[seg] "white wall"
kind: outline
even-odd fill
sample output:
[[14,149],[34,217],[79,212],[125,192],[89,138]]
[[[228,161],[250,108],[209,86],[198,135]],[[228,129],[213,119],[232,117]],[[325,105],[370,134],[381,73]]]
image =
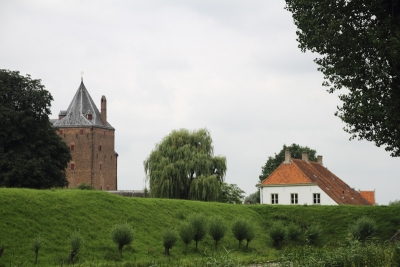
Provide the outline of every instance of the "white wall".
[[305,204],[309,205],[313,205],[313,193],[319,193],[321,202],[320,205],[339,205],[335,201],[328,196],[323,190],[316,185],[295,185],[291,186],[289,185],[287,186],[276,186],[260,187],[260,200],[261,204],[271,204],[271,194],[278,194],[278,204],[287,205],[291,205],[291,194],[296,193],[298,194],[298,204],[296,205],[301,205]]

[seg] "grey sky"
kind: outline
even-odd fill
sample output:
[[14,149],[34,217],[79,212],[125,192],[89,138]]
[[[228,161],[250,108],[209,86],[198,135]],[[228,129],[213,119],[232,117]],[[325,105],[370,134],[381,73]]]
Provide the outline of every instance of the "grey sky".
[[41,80],[54,97],[52,105],[53,118],[57,117],[59,110],[67,108],[79,86],[81,70],[85,72],[83,82],[99,108],[101,95],[106,95],[108,104],[108,121],[116,130],[116,150],[119,154],[118,171],[118,189],[143,189],[144,182],[143,162],[157,143],[174,129],[186,128],[191,130],[206,127],[211,133],[214,143],[215,154],[226,156],[228,164],[226,182],[235,183],[248,194],[256,191],[255,185],[267,158],[280,150],[283,144],[297,143],[317,150],[324,158],[324,165],[355,189],[376,190],[377,203],[386,204],[391,200],[398,199],[399,158],[391,158],[388,152],[367,141],[349,141],[349,135],[342,130],[344,124],[333,115],[340,102],[336,95],[328,94],[322,85],[323,77],[313,62],[316,55],[301,52],[296,41],[295,28],[290,13],[284,10],[284,0],[220,1],[65,1],[36,0],[30,1],[2,0],[0,4],[0,68],[15,70]]

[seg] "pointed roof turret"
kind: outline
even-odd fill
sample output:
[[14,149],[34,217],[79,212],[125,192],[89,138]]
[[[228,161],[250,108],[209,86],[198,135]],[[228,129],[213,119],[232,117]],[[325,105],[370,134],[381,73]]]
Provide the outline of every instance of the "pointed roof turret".
[[60,127],[78,127],[93,126],[104,127],[114,129],[108,122],[103,123],[101,118],[101,114],[95,104],[84,85],[82,79],[81,83],[74,97],[66,111],[61,111],[63,114],[60,113],[59,120],[55,121],[53,125]]

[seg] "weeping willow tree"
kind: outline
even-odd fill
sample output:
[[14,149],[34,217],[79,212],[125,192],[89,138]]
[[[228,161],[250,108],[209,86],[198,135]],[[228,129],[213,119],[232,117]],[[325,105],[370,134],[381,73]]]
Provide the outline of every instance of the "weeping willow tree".
[[152,197],[161,198],[167,198],[186,199],[208,201],[218,201],[221,197],[221,184],[223,183],[226,172],[226,158],[213,155],[212,139],[208,130],[204,129],[196,130],[192,132],[184,129],[174,130],[159,143],[144,162],[144,166],[146,178],[150,185],[150,193]]

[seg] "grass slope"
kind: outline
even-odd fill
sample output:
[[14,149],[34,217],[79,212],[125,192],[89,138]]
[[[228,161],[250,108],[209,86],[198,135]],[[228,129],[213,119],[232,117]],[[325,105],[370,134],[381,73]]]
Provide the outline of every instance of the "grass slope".
[[[172,257],[164,257],[161,239],[163,231],[168,228],[176,228],[193,213],[201,213],[207,216],[220,215],[230,224],[237,217],[247,217],[256,227],[257,236],[250,244],[250,249],[237,251],[237,243],[230,230],[225,238],[220,243],[221,251],[223,246],[229,250],[233,250],[234,255],[247,262],[277,258],[279,252],[272,248],[267,230],[273,221],[281,220],[285,223],[293,221],[304,227],[314,222],[320,223],[324,230],[322,244],[328,244],[342,240],[346,237],[348,225],[364,215],[374,218],[378,222],[379,238],[388,239],[400,226],[400,207],[365,207],[343,206],[338,207],[310,206],[294,206],[238,205],[178,200],[129,198],[122,197],[99,191],[10,189],[0,188],[0,243],[5,243],[5,249],[0,261],[0,266],[32,266],[34,259],[34,253],[29,247],[29,241],[40,234],[47,242],[39,252],[39,266],[60,266],[67,259],[69,252],[68,235],[75,230],[79,231],[84,239],[84,244],[76,259],[80,264],[86,262],[97,264],[118,262],[123,263],[142,263],[138,266],[146,266],[151,262],[163,262],[183,260],[188,262],[199,260],[206,250],[209,254],[214,251],[214,243],[209,236],[199,243],[199,252],[194,252],[194,242],[190,244],[187,253],[181,240],[171,251]],[[113,225],[120,222],[129,222],[134,229],[134,240],[131,246],[125,247],[122,262],[118,257],[117,246],[111,241],[110,232]]]

